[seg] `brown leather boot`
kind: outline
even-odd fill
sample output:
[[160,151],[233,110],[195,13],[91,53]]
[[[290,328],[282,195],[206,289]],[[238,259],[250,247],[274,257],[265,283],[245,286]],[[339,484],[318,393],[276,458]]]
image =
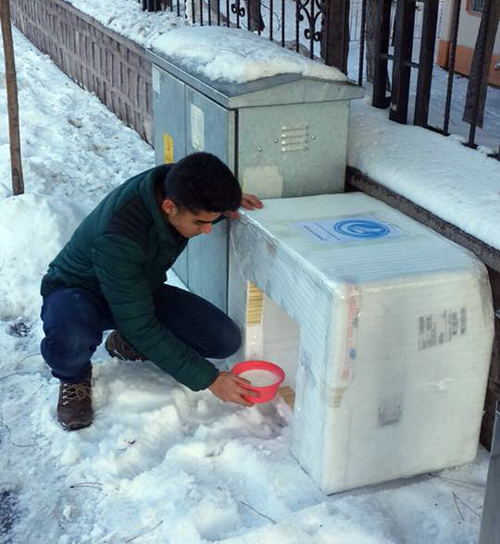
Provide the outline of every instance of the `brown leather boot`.
[[57,412],[58,420],[63,428],[69,431],[81,429],[87,427],[91,424],[93,419],[92,400],[91,393],[92,395],[91,377],[86,380],[78,383],[69,383],[62,380],[60,382],[59,398],[57,408]]
[[105,343],[105,348],[111,356],[123,360],[135,361],[139,360],[143,361],[148,359],[141,354],[122,336],[118,330],[114,330],[108,336]]

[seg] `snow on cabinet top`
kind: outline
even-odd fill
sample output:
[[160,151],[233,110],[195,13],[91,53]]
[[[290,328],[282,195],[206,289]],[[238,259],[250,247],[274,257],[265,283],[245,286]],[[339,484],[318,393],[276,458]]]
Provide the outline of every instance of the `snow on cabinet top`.
[[176,29],[162,35],[151,42],[151,48],[156,52],[165,56],[186,68],[213,81],[222,81],[228,83],[243,83],[280,74],[296,74],[331,81],[346,81],[347,77],[337,69],[307,58],[246,30],[220,27],[208,26],[204,27],[189,27]]

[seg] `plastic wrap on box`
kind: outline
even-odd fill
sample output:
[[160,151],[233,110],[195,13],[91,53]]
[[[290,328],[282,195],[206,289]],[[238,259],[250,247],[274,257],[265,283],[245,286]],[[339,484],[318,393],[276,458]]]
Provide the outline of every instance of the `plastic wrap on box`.
[[245,213],[230,229],[229,312],[244,332],[243,346],[233,360],[260,358],[271,360],[284,367],[288,385],[295,390],[294,420],[292,449],[297,459],[326,494],[461,464],[475,459],[493,339],[493,313],[490,287],[485,267],[469,252],[386,205],[361,193],[267,200],[263,209]]

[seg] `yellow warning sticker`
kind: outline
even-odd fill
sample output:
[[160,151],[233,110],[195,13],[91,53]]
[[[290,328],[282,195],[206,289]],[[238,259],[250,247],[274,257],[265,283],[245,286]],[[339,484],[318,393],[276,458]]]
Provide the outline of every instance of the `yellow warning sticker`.
[[165,132],[163,137],[164,143],[164,163],[173,163],[174,161],[174,146],[173,137],[170,135],[166,133]]

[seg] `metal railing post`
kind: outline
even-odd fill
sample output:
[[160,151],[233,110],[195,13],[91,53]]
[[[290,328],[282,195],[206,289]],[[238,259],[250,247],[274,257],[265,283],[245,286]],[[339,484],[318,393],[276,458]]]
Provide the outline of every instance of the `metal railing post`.
[[432,76],[434,61],[434,55],[439,4],[437,0],[427,0],[424,5],[423,19],[421,31],[421,40],[417,86],[415,105],[414,120],[414,125],[426,126],[428,122],[429,108],[431,93]]
[[448,134],[449,128],[452,96],[454,79],[458,34],[460,19],[461,0],[454,0],[453,6],[452,27],[452,32],[450,48],[450,54],[448,64],[448,75],[447,90],[445,104],[445,111],[443,129],[444,133]]
[[375,57],[372,105],[375,107],[385,109],[389,104],[389,100],[386,96],[388,56],[390,35],[390,26],[391,0],[378,0],[377,5],[377,20],[375,42]]
[[358,70],[358,85],[361,86],[363,81],[363,68],[364,62],[365,42],[366,26],[366,22],[367,0],[362,0],[361,26],[360,47],[359,61]]
[[392,120],[403,124],[407,123],[408,104],[410,85],[412,55],[414,31],[415,11],[415,2],[404,0],[397,0],[395,19],[395,37],[393,67],[393,83],[391,95],[389,118]]
[[485,496],[484,502],[479,544],[500,544],[500,517],[499,513],[500,497],[500,401],[497,401],[496,414],[490,456]]

